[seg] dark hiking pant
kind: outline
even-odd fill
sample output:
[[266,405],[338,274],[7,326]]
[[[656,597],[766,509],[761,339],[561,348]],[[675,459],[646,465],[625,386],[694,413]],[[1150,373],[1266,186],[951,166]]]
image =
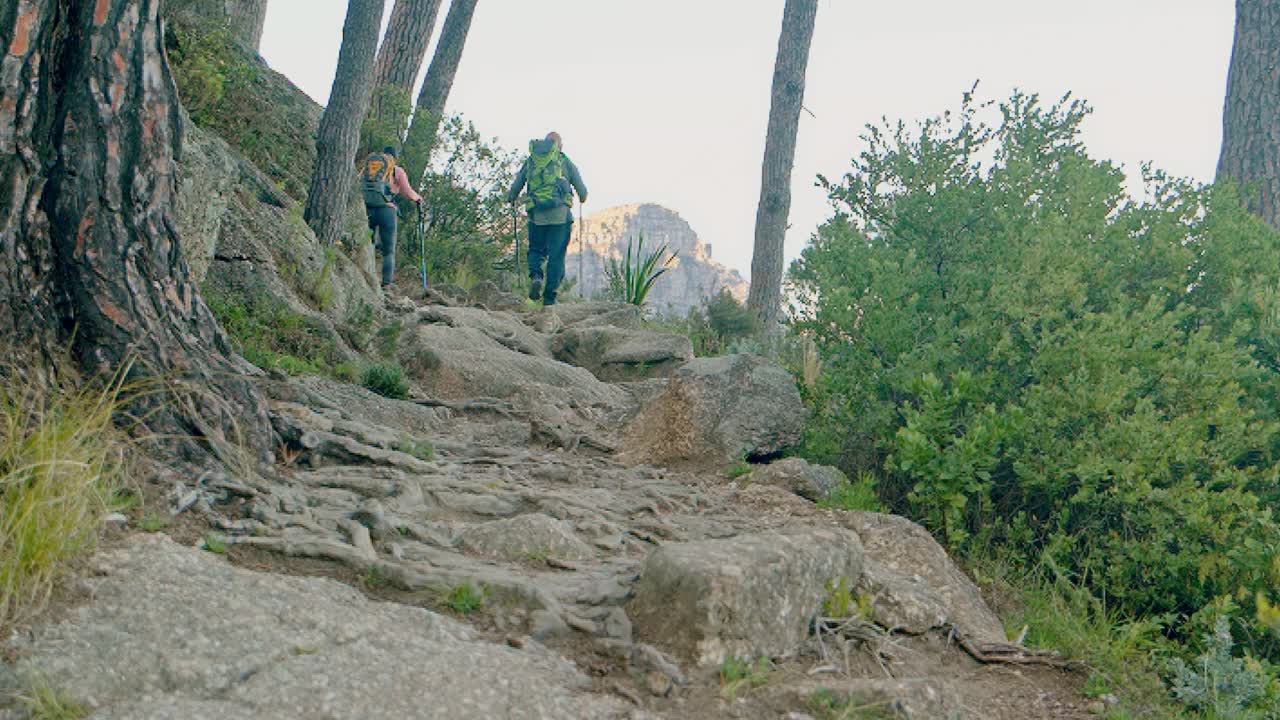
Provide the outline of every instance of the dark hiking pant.
[[397,209],[394,205],[385,207],[366,207],[369,228],[375,231],[380,240],[377,244],[382,254],[382,275],[381,284],[385,286],[393,284],[394,279],[397,224]]
[[530,279],[541,281],[544,277],[543,265],[546,264],[543,297],[544,304],[553,304],[556,300],[557,289],[565,274],[565,259],[571,235],[572,222],[550,225],[539,225],[530,223],[528,257]]

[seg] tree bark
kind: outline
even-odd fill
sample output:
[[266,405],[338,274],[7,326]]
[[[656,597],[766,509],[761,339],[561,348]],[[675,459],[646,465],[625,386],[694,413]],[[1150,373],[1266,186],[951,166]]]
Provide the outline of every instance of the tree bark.
[[[403,139],[411,105],[412,93],[428,47],[440,9],[441,0],[396,0],[376,61],[374,71],[374,97],[371,115],[379,127],[392,128],[397,142]],[[383,97],[389,88],[391,96]]]
[[304,212],[304,218],[324,246],[333,246],[340,237],[344,215],[355,178],[355,158],[359,145],[361,125],[368,111],[372,88],[371,79],[384,4],[384,0],[349,0],[337,68],[329,99],[318,130],[316,168],[313,175]]
[[762,168],[762,183],[756,220],[748,307],[760,318],[767,334],[776,324],[780,310],[785,238],[791,201],[791,178],[794,162],[798,125],[803,102],[807,64],[817,11],[817,0],[786,0],[772,84],[771,105]]
[[165,57],[159,19],[160,0],[17,0],[0,12],[0,42],[7,50],[0,62],[0,304],[0,337],[35,356],[37,362],[54,372],[67,344],[84,371],[103,376],[131,366],[133,375],[159,378],[164,385],[135,403],[149,430],[173,439],[192,461],[228,451],[230,445],[245,444],[265,457],[273,438],[263,399],[241,372],[242,366],[189,276],[173,214],[176,195],[176,163],[181,127],[176,89]]
[[189,23],[204,24],[212,23],[228,28],[233,39],[238,43],[255,52],[259,51],[264,26],[267,4],[267,0],[165,0],[164,15]]
[[1280,228],[1280,3],[1276,0],[1237,0],[1235,36],[1229,72],[1223,123],[1223,141],[1217,172],[1219,180],[1229,178],[1246,187],[1248,206],[1273,227]]
[[452,0],[438,43],[418,98],[405,145],[403,163],[411,181],[416,183],[425,173],[431,150],[460,62],[478,0]]

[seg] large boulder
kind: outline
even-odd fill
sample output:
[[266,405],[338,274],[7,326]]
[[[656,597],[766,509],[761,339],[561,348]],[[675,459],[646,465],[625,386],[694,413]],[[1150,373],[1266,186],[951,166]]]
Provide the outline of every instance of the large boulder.
[[671,333],[606,326],[569,327],[555,336],[552,343],[552,350],[556,358],[564,362],[586,368],[601,379],[606,381],[635,380],[669,375],[676,367],[692,359],[694,355],[691,342],[687,336]]
[[194,720],[253,718],[340,718],[397,719],[415,717],[609,718],[624,710],[618,701],[586,693],[590,681],[567,661],[533,644],[523,651],[484,641],[469,627],[417,607],[371,601],[351,587],[330,580],[266,574],[235,568],[217,555],[181,547],[160,535],[139,535],[96,559],[98,575],[90,580],[92,601],[69,612],[61,622],[39,629],[13,649],[21,655],[8,682],[19,686],[37,679],[63,691],[104,718],[183,718]]
[[850,512],[840,514],[845,524],[858,533],[865,551],[865,568],[858,588],[870,596],[875,621],[885,627],[912,634],[922,634],[934,629],[953,629],[976,642],[1002,642],[1007,640],[1000,620],[987,606],[975,584],[956,566],[946,552],[924,528],[900,516],[868,512]]
[[799,442],[807,415],[793,378],[785,370],[755,355],[731,355],[690,361],[673,373],[666,390],[642,409],[625,430],[625,451],[633,460],[674,465],[717,466],[743,458],[758,459],[776,455]]
[[819,614],[830,582],[856,579],[862,574],[863,554],[858,535],[843,528],[792,526],[778,532],[743,535],[731,538],[665,545],[652,553],[645,562],[635,596],[626,608],[639,638],[671,650],[700,665],[718,664],[728,657],[750,658],[781,655],[795,651],[808,636],[812,619]]
[[797,495],[813,501],[817,501],[824,498],[847,482],[847,477],[841,471],[834,467],[812,464],[800,458],[786,458],[755,469],[750,473],[749,479],[751,483],[782,487]]

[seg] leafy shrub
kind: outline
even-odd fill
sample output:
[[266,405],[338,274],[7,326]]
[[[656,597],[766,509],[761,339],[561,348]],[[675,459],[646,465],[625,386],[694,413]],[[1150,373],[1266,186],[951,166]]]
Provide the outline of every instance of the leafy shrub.
[[365,368],[361,378],[362,385],[371,391],[388,398],[397,399],[403,399],[407,397],[409,388],[405,378],[403,369],[398,363],[376,363]]
[[[1207,712],[1214,718],[1242,718],[1248,709],[1259,709],[1254,706],[1264,698],[1268,682],[1267,674],[1256,664],[1232,656],[1233,643],[1228,620],[1219,616],[1211,635],[1205,638],[1206,650],[1191,665],[1176,657],[1170,663],[1172,692],[1182,703],[1193,709]],[[1254,717],[1263,717],[1259,711]]]
[[1264,340],[1280,310],[1276,295],[1257,288],[1280,288],[1280,239],[1245,210],[1231,187],[1199,187],[1147,170],[1148,201],[1131,200],[1117,168],[1089,157],[1078,138],[1088,107],[1069,98],[1049,107],[1020,92],[993,110],[994,124],[983,122],[985,109],[968,96],[959,111],[927,120],[913,131],[904,124],[868,128],[866,148],[840,183],[821,179],[837,209],[792,268],[798,327],[817,342],[823,373],[805,394],[815,413],[806,438],[806,455],[848,472],[879,471],[878,492],[891,509],[917,517],[956,550],[979,553],[995,547],[1028,566],[1047,556],[1124,612],[1190,614],[1219,596],[1262,587],[1280,536],[1274,515],[1279,434],[1275,354]]
[[678,253],[668,253],[666,243],[652,252],[646,254],[644,250],[644,238],[641,234],[637,239],[629,239],[625,254],[622,259],[609,258],[605,271],[608,281],[608,294],[612,299],[642,307],[655,282],[668,270],[677,257]]
[[95,548],[102,517],[111,510],[112,497],[123,484],[125,469],[122,463],[121,443],[112,426],[113,416],[122,401],[119,381],[100,388],[59,385],[47,389],[22,382],[16,374],[7,374],[0,386],[0,549],[0,626],[31,615],[43,606],[55,584],[75,561],[88,555]]

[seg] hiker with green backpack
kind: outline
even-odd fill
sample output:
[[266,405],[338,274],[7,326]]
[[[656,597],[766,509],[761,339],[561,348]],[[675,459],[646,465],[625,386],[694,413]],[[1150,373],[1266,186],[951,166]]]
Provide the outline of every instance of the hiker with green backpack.
[[375,239],[380,239],[379,248],[382,254],[381,286],[384,292],[389,292],[394,282],[395,259],[398,210],[395,200],[397,196],[406,198],[416,203],[421,214],[422,197],[414,190],[404,169],[397,164],[396,151],[392,146],[385,146],[381,153],[375,152],[368,155],[361,173],[361,178],[369,229],[375,232]]
[[585,203],[587,190],[578,169],[561,148],[561,136],[552,131],[544,139],[530,141],[528,156],[514,180],[507,197],[508,202],[516,203],[522,189],[526,189],[526,209],[529,220],[528,264],[530,280],[529,299],[541,299],[545,307],[556,304],[557,290],[564,275],[565,260],[574,222],[572,211],[574,192]]

